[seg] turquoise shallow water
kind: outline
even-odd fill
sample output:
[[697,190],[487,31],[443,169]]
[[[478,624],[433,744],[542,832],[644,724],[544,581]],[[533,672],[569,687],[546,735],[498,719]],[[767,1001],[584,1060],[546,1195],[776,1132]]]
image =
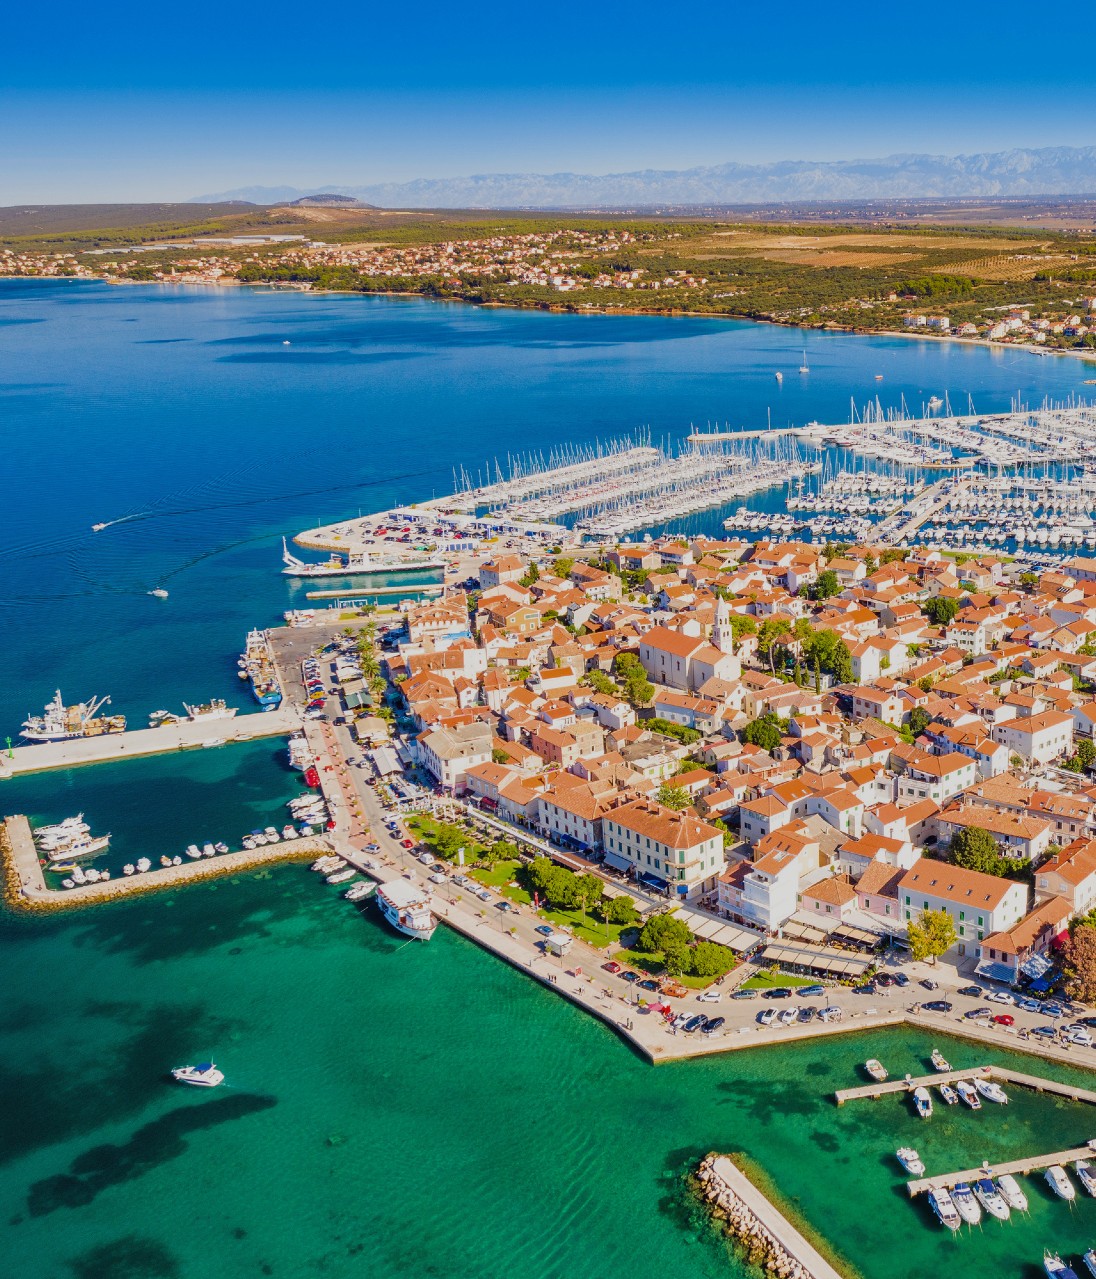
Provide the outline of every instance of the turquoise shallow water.
[[[933,1168],[1070,1144],[1093,1134],[1087,1111],[1018,1095],[1007,1111],[949,1114],[921,1126],[896,1103],[835,1109],[827,1099],[871,1052],[904,1071],[932,1047],[917,1035],[893,1034],[652,1069],[590,1019],[444,930],[426,947],[406,946],[298,866],[269,873],[44,922],[5,921],[0,928],[0,1231],[7,1270],[26,1279],[216,1279],[237,1275],[328,1276],[721,1276],[741,1273],[689,1204],[681,1177],[708,1149],[743,1149],[870,1279],[945,1274],[1034,1276],[1045,1242],[1074,1253],[1096,1240],[1094,1206],[1065,1210],[1034,1187],[1032,1219],[952,1243],[906,1200],[888,1152],[914,1139]],[[241,703],[234,662],[246,630],[304,602],[302,589],[278,575],[281,533],[448,487],[453,470],[549,440],[579,441],[643,427],[679,437],[692,423],[845,420],[850,396],[916,404],[945,390],[987,409],[1082,389],[1082,364],[910,341],[807,334],[811,377],[772,378],[799,366],[804,337],[795,331],[713,320],[555,316],[395,300],[11,281],[0,284],[0,417],[4,430],[5,537],[0,566],[0,741],[60,686],[70,699],[107,692],[136,725],[152,710],[221,695]],[[0,788],[0,811],[24,808],[49,819],[82,808],[110,829],[125,857],[264,825],[298,783],[261,744],[29,779]],[[233,1088],[207,1094],[165,1084],[168,1068],[209,1053],[225,1067]],[[97,535],[90,524],[130,517]]]
[[[1013,1092],[1009,1108],[942,1112],[924,1124],[898,1101],[834,1106],[831,1091],[858,1077],[857,1063],[876,1053],[896,1071],[917,1068],[933,1046],[922,1034],[888,1032],[651,1069],[598,1024],[445,929],[427,946],[406,945],[299,866],[277,871],[105,909],[73,920],[3,927],[7,987],[0,1039],[5,1120],[0,1148],[0,1212],[9,1271],[33,1279],[61,1276],[166,1277],[421,1275],[539,1279],[546,1275],[731,1276],[742,1273],[690,1204],[683,1176],[708,1149],[742,1150],[771,1175],[791,1202],[869,1279],[913,1279],[926,1273],[1034,1276],[1045,1242],[1074,1252],[1096,1241],[1096,1205],[1086,1200],[1071,1211],[1030,1180],[1031,1219],[950,1239],[906,1196],[891,1151],[904,1141],[917,1143],[931,1170],[1075,1144],[1093,1131],[1089,1109]],[[213,1094],[165,1083],[168,1068],[210,1053],[233,1085]],[[955,1064],[979,1061],[979,1049],[952,1040],[944,1045]]]

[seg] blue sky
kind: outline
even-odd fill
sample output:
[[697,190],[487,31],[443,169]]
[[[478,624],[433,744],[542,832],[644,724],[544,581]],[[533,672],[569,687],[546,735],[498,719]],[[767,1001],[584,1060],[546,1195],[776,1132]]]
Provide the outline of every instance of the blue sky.
[[1096,143],[1096,108],[1087,56],[1069,57],[1068,27],[1083,10],[1058,9],[1047,22],[1030,5],[889,6],[877,3],[684,6],[613,0],[597,3],[441,5],[432,0],[401,6],[266,4],[183,10],[124,1],[104,9],[58,0],[47,20],[25,5],[5,20],[6,55],[0,74],[0,203],[175,199],[252,184],[314,186],[505,171],[600,172],[784,159],[833,159],[918,151],[945,153]]

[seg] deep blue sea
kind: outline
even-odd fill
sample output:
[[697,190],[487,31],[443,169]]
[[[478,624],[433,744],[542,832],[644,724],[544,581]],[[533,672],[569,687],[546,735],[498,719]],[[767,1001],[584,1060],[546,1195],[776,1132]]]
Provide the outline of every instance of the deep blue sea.
[[[443,930],[428,947],[407,949],[300,867],[39,922],[1,921],[0,945],[0,1241],[5,1268],[22,1279],[228,1279],[243,1275],[518,1277],[736,1275],[739,1271],[690,1212],[680,1176],[707,1148],[743,1148],[773,1173],[817,1225],[840,1221],[840,1245],[869,1279],[958,1272],[974,1277],[1037,1273],[1043,1241],[1076,1251],[1095,1218],[1037,1199],[1032,1226],[992,1229],[953,1247],[903,1199],[886,1149],[899,1122],[879,1108],[833,1110],[826,1099],[868,1051],[858,1042],[650,1070],[597,1024]],[[0,742],[60,687],[69,702],[104,693],[139,727],[150,711],[219,695],[241,702],[234,662],[248,627],[273,624],[304,592],[280,576],[280,538],[303,527],[449,490],[456,466],[479,471],[517,451],[642,431],[676,440],[697,424],[763,425],[848,420],[850,400],[917,407],[935,393],[986,410],[1084,391],[1080,362],[902,339],[870,339],[715,320],[557,315],[418,301],[228,289],[8,280],[0,283],[0,413],[4,490],[0,575]],[[176,773],[154,760],[0,785],[0,807],[56,816],[85,805],[129,850],[233,834],[285,798],[284,767],[263,748],[205,753]],[[938,1161],[1092,1134],[1083,1114],[1035,1100],[940,1131]],[[226,1067],[233,1089],[185,1096],[162,1081],[169,1067],[210,1053]],[[916,1036],[889,1036],[871,1048],[902,1069],[930,1047]],[[919,1244],[895,1249],[898,1230]],[[806,344],[811,373],[797,374]]]

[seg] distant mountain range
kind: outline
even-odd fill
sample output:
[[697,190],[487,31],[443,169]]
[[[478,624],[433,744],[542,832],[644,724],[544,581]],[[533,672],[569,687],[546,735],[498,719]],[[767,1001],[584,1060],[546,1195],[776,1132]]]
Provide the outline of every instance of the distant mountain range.
[[846,161],[786,161],[756,165],[732,163],[684,170],[651,170],[603,175],[574,174],[489,174],[354,186],[331,184],[301,190],[290,186],[250,187],[197,197],[192,202],[245,200],[260,204],[288,202],[319,194],[338,194],[386,208],[608,208],[767,202],[935,197],[1019,197],[1037,195],[1087,194],[1096,192],[1096,147],[1054,147],[957,156],[911,154]]

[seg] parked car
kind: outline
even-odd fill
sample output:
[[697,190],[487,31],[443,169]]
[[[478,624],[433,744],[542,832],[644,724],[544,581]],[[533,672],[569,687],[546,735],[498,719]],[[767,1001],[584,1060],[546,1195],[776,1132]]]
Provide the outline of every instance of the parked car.
[[485,888],[481,888],[475,891],[475,896],[482,901],[487,902],[491,900],[491,893]]
[[684,1033],[691,1033],[703,1029],[707,1024],[708,1018],[702,1014],[698,1014],[688,1019],[683,1027]]
[[1015,1023],[1015,1019],[1013,1015],[1009,1014],[998,1014],[992,1018],[993,1023],[1006,1027],[1012,1027]]
[[796,1022],[799,1014],[799,1009],[795,1005],[782,1010],[778,1015],[778,1020],[781,1025],[786,1027],[791,1025]]
[[959,988],[957,993],[968,997],[979,998],[983,993],[982,988],[976,985],[968,985]]
[[763,992],[763,997],[769,999],[782,999],[791,997],[792,992],[790,988],[773,988]]
[[887,973],[881,972],[876,975],[874,979],[875,985],[879,987],[888,988],[894,984],[894,977]]
[[646,990],[652,992],[656,992],[659,990],[659,986],[657,982],[650,978],[637,982],[637,988]]
[[844,1015],[843,1010],[837,1006],[829,1006],[818,1011],[818,1018],[824,1022],[834,1022],[842,1020]]
[[911,980],[905,972],[898,972],[893,975],[893,979],[896,985],[900,987],[904,987],[908,985]]
[[704,991],[697,995],[697,1002],[717,1002],[721,997],[719,990],[710,989]]
[[[1036,1012],[1040,1011],[1042,1006],[1037,1000],[1025,997],[1017,999],[1017,1006],[1025,1011]],[[1092,1019],[1092,1023],[1096,1025],[1096,1019]]]
[[988,1021],[992,1019],[992,1015],[991,1010],[983,1006],[967,1011],[964,1015],[965,1019],[975,1021]]
[[930,991],[936,991],[939,987],[939,983],[933,979],[929,978],[922,978],[919,983],[922,987]]
[[1030,1032],[1033,1035],[1049,1038],[1057,1038],[1057,1031],[1055,1027],[1046,1025],[1033,1028]]
[[629,983],[634,983],[639,981],[639,974],[631,970],[627,970],[620,974],[622,980]]
[[[622,970],[622,965],[616,961],[609,961],[602,965],[603,969],[608,972],[614,974],[618,973]],[[536,931],[543,931],[539,927]]]
[[758,993],[755,989],[743,989],[734,990],[731,995],[731,999],[753,999],[757,997]]
[[822,996],[825,994],[825,988],[821,985],[810,985],[799,989],[799,996],[808,998]]
[[497,909],[504,913],[513,911],[514,908],[512,903],[506,900],[501,900],[495,903],[496,909]]
[[949,1001],[943,1000],[935,1000],[924,1003],[920,1006],[925,1010],[943,1013],[948,1013],[952,1011],[953,1005]]
[[1061,1006],[1055,1003],[1047,1003],[1042,1006],[1041,1011],[1046,1015],[1054,1019],[1062,1017],[1065,1011]]
[[425,866],[430,866],[434,864],[435,860],[434,855],[427,851],[423,851],[418,856],[418,860]]
[[1079,1046],[1090,1048],[1094,1045],[1092,1036],[1088,1030],[1084,1029],[1073,1032],[1065,1037],[1067,1042]]
[[808,1005],[801,1008],[799,1012],[798,1019],[799,1023],[809,1023],[816,1015],[817,1010]]
[[1016,1000],[1014,996],[1008,992],[1004,991],[995,991],[987,996],[988,1001],[1015,1006]]
[[771,1026],[777,1017],[777,1010],[770,1008],[761,1011],[756,1017],[756,1021],[763,1026]]
[[407,838],[400,840],[402,848],[410,850],[414,847],[414,841]]

